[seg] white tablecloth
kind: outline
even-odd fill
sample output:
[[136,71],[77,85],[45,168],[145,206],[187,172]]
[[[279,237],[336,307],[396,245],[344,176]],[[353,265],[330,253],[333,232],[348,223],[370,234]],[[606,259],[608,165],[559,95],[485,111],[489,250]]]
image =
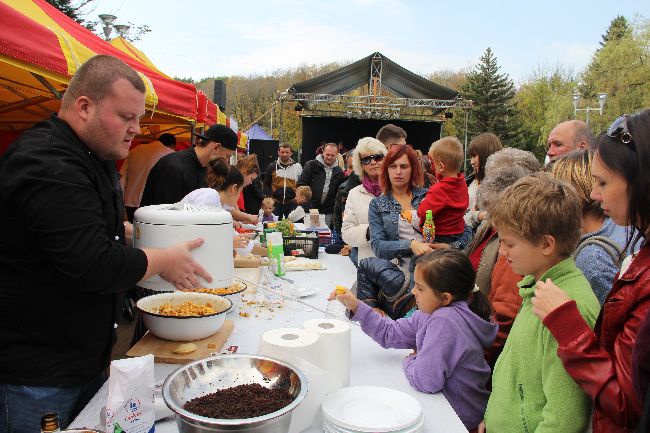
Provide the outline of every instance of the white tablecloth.
[[[428,394],[418,392],[410,386],[402,370],[402,360],[411,351],[392,349],[383,349],[361,331],[360,327],[352,325],[352,343],[350,385],[370,385],[387,387],[402,391],[416,398],[422,406],[425,419],[424,431],[434,433],[446,433],[467,432],[460,420],[442,393]],[[272,312],[268,309],[249,309],[250,317],[241,317],[236,314],[230,314],[228,318],[234,320],[235,324],[233,333],[226,343],[225,347],[236,345],[239,353],[256,353],[261,335],[267,330],[282,327],[302,327],[303,322],[309,319],[324,317],[323,313],[295,303],[285,304],[280,308],[274,308]],[[327,305],[326,297],[337,284],[351,287],[356,278],[356,268],[347,257],[326,254],[321,252],[318,259],[326,266],[326,270],[287,272],[286,278],[294,281],[296,285],[318,289],[319,293],[302,299],[315,307],[325,310]],[[99,413],[107,398],[107,384],[102,388],[70,427],[95,427],[99,421]],[[171,419],[156,422],[156,431],[163,433],[177,433],[176,422]],[[156,364],[155,369],[156,380],[161,381],[179,365]],[[317,432],[322,431],[319,418],[306,432]]]

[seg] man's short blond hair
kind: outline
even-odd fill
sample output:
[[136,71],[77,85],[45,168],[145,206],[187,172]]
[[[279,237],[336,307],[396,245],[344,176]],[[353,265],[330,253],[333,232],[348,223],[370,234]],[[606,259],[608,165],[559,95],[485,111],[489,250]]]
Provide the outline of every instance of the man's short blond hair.
[[80,96],[85,96],[98,103],[111,94],[114,83],[120,79],[125,79],[136,89],[144,94],[146,90],[145,84],[137,72],[121,60],[117,58],[107,55],[98,55],[93,57],[80,66],[70,81],[62,100],[62,110],[68,109]]
[[429,155],[436,160],[444,163],[448,169],[458,172],[460,171],[463,164],[464,157],[463,146],[458,138],[450,136],[442,138],[434,142],[429,149]]
[[490,205],[488,212],[492,223],[497,230],[505,229],[534,244],[539,244],[545,235],[550,235],[554,237],[556,250],[561,257],[569,257],[576,248],[580,235],[582,216],[580,201],[573,187],[567,183],[555,179],[548,173],[540,172],[520,179],[501,194]]
[[310,187],[308,186],[298,186],[296,190],[296,194],[299,194],[307,201],[311,200],[312,196],[312,191]]

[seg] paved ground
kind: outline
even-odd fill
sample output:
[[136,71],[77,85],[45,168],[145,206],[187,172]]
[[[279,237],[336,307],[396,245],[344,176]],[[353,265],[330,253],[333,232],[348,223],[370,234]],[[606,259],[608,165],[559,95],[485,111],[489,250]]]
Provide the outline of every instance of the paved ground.
[[113,347],[111,359],[121,359],[126,357],[126,353],[131,347],[131,342],[136,322],[136,320],[130,321],[123,317],[118,326],[117,331],[117,341],[114,347]]

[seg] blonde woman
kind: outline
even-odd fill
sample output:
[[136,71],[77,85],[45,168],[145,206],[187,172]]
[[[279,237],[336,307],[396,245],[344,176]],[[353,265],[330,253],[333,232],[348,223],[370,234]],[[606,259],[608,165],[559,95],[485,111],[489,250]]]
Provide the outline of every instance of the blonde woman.
[[[582,235],[574,254],[576,265],[582,271],[589,282],[602,306],[612,286],[613,279],[620,268],[621,253],[626,245],[626,228],[617,225],[604,214],[599,202],[590,197],[594,182],[590,169],[592,157],[588,150],[579,150],[567,154],[557,159],[552,169],[553,177],[571,184],[576,190],[580,199],[582,211]],[[627,255],[630,251],[626,251],[623,255]]]
[[381,172],[383,161],[387,151],[383,143],[371,137],[365,137],[359,140],[353,154],[352,161],[354,172],[361,180],[361,184],[350,190],[343,215],[342,230],[342,237],[345,243],[358,249],[358,260],[374,256],[370,243],[368,217],[368,212],[370,201],[383,193],[378,179]]

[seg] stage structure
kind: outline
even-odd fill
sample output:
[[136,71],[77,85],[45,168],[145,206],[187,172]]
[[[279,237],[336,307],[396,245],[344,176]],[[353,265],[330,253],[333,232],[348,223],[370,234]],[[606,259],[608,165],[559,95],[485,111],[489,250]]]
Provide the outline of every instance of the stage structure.
[[344,67],[312,79],[291,85],[286,91],[280,94],[278,101],[281,106],[279,128],[280,142],[283,138],[283,123],[284,105],[288,103],[295,104],[294,110],[301,116],[302,130],[302,161],[313,159],[316,149],[322,141],[343,142],[345,147],[352,148],[362,136],[374,136],[379,128],[387,123],[397,124],[407,131],[409,143],[426,152],[431,142],[440,137],[441,125],[451,114],[444,111],[451,109],[462,109],[467,117],[467,111],[473,107],[472,101],[463,99],[457,92],[426,79],[406,69],[376,51],[367,57]]

